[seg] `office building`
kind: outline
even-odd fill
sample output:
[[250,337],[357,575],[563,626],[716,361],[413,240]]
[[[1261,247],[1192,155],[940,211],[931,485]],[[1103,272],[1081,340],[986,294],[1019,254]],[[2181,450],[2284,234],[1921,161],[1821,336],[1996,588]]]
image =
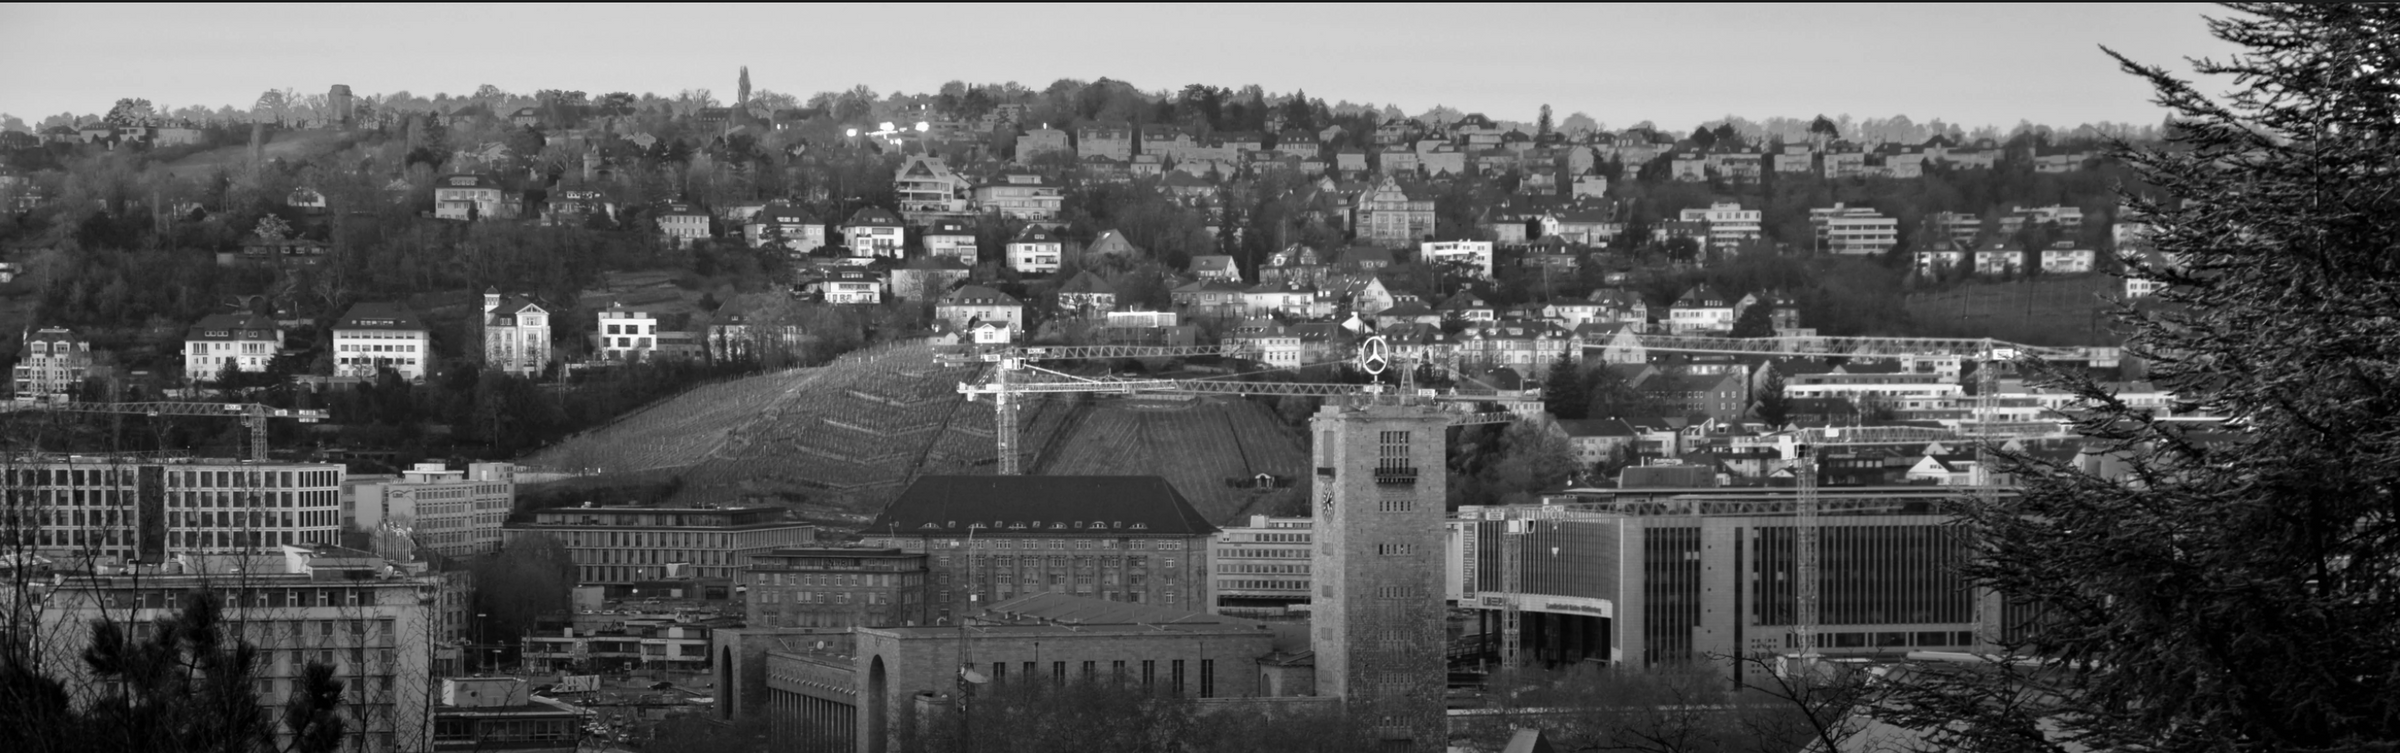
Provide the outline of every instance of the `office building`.
[[752,556],[748,569],[745,625],[762,628],[795,627],[906,626],[928,624],[927,574],[926,554],[891,548],[853,547],[809,547],[778,549]]
[[416,544],[451,558],[466,558],[499,550],[502,538],[501,527],[514,506],[515,466],[507,463],[472,463],[463,470],[446,470],[442,463],[420,463],[394,480],[357,484],[350,489],[351,521],[360,530],[373,531],[386,524],[407,532]]
[[766,507],[732,508],[586,507],[537,510],[531,523],[510,523],[503,526],[503,544],[522,536],[547,535],[565,545],[578,570],[579,584],[610,586],[612,591],[622,591],[640,581],[672,575],[738,580],[752,556],[780,548],[814,543],[814,526],[787,519],[782,508]]
[[1312,556],[1312,519],[1303,517],[1286,518],[1252,515],[1247,525],[1222,527],[1210,543],[1212,613],[1266,618],[1305,613],[1311,601],[1310,561]]
[[364,302],[353,306],[333,327],[334,376],[373,379],[382,369],[389,369],[411,381],[423,381],[431,364],[430,331],[414,312],[399,304]]
[[1153,476],[921,476],[860,533],[865,544],[928,555],[934,621],[942,623],[976,611],[972,606],[1043,592],[1202,610],[1208,602],[1208,538],[1216,531],[1165,478]]
[[175,558],[273,551],[279,545],[335,543],[344,522],[340,499],[343,465],[255,463],[226,459],[163,459],[154,457],[40,456],[20,459],[0,472],[0,491],[25,501],[34,524],[0,533],[39,554],[64,562],[91,564],[160,563]]

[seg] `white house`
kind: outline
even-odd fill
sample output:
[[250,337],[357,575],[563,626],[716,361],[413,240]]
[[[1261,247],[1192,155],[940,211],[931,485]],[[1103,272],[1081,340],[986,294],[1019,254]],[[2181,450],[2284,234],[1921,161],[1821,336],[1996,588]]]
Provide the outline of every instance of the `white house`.
[[922,239],[927,255],[933,258],[951,258],[971,268],[980,260],[976,234],[963,222],[952,219],[940,219],[932,222],[923,230]]
[[846,244],[852,256],[869,257],[902,258],[905,253],[905,227],[900,217],[887,210],[871,206],[858,210],[843,228]]
[[660,233],[680,246],[689,246],[695,241],[711,237],[710,227],[711,219],[707,213],[689,204],[677,202],[666,204],[657,215],[656,220]]
[[1494,243],[1490,241],[1441,241],[1420,243],[1420,262],[1436,266],[1453,263],[1460,264],[1474,271],[1479,278],[1489,279],[1493,272]]
[[936,318],[963,329],[978,323],[993,323],[1015,330],[1023,329],[1024,307],[1021,302],[1005,293],[981,285],[966,285],[945,296],[936,306]]
[[604,360],[633,361],[645,360],[658,349],[659,322],[651,313],[627,309],[620,303],[613,302],[609,308],[596,313],[597,320],[594,332],[598,340],[597,354]]
[[186,377],[193,380],[212,380],[229,368],[244,372],[265,372],[281,345],[284,336],[279,324],[266,317],[247,314],[218,314],[203,318],[187,332],[184,363]]
[[529,376],[541,373],[551,358],[551,331],[547,311],[523,296],[503,296],[493,287],[485,292],[483,305],[485,356],[484,367],[506,373]]
[[1021,274],[1045,274],[1058,271],[1063,253],[1063,242],[1049,231],[1037,226],[1029,226],[1007,245],[1007,260],[1010,268]]

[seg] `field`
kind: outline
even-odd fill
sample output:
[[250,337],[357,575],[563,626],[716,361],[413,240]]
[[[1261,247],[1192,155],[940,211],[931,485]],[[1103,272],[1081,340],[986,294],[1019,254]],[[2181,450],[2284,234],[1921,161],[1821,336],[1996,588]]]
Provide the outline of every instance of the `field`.
[[2122,293],[2119,279],[2107,275],[2093,274],[2070,277],[2041,277],[2029,281],[1972,283],[1944,291],[1909,296],[1905,303],[1916,335],[1938,337],[1986,337],[2032,345],[2119,345],[2122,338],[2108,328],[2106,297]]
[[[325,130],[281,130],[269,132],[263,151],[267,159],[281,159],[291,162],[341,149],[353,141],[359,134]],[[249,148],[244,144],[198,152],[177,160],[166,167],[168,171],[181,175],[199,174],[209,170],[246,164]]]
[[[599,479],[678,473],[683,480],[672,504],[776,504],[789,506],[812,520],[853,526],[864,522],[920,474],[989,474],[996,465],[993,409],[988,402],[969,401],[955,391],[959,383],[979,379],[981,366],[941,366],[926,345],[912,344],[853,354],[824,367],[787,371],[698,388],[530,457],[524,462],[559,470],[600,469]],[[1228,484],[1262,472],[1296,480],[1308,463],[1299,440],[1265,406],[1238,399],[1146,400],[1048,396],[1028,400],[1020,410],[1021,468],[1040,474],[1154,474],[1166,477],[1212,520],[1233,520],[1295,493],[1289,489],[1255,492]]]

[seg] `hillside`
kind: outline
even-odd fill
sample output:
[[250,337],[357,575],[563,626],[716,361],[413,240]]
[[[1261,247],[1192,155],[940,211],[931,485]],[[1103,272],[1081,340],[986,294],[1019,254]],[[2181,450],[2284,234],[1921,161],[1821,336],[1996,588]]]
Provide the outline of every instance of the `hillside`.
[[1911,295],[1904,301],[1916,335],[1935,337],[1990,337],[2005,341],[2036,345],[2121,345],[2121,337],[2108,328],[2108,298],[2122,294],[2120,280],[2102,273],[2066,277],[2050,276],[2010,282],[1973,282],[1943,291]]
[[[553,469],[599,469],[602,476],[647,477],[663,471],[680,473],[683,483],[671,502],[678,504],[743,502],[789,504],[811,520],[861,524],[918,474],[988,474],[995,466],[994,412],[988,402],[971,402],[956,393],[958,383],[977,379],[981,366],[940,366],[927,345],[910,344],[847,356],[825,367],[795,370],[701,387],[531,456],[523,462]],[[1259,493],[1227,484],[1263,471],[1290,480],[1302,473],[1307,462],[1300,443],[1267,407],[1240,399],[1120,400],[1057,396],[1029,400],[1020,412],[1020,448],[1028,472],[1051,474],[1157,474],[1167,477],[1213,520],[1229,520],[1266,507],[1289,489]]]

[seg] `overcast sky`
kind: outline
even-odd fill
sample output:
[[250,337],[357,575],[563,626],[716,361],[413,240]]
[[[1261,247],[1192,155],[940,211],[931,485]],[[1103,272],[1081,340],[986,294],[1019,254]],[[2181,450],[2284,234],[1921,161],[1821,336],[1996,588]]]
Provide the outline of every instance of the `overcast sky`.
[[863,83],[881,93],[935,91],[944,81],[1017,82],[1039,90],[1058,78],[1116,78],[1153,91],[1197,83],[1307,91],[1313,98],[1396,104],[1413,115],[1438,104],[1509,120],[1530,120],[1545,102],[1562,118],[1580,110],[1615,128],[1646,120],[1680,130],[1719,116],[1905,115],[1968,125],[2154,123],[2163,117],[2140,82],[2118,72],[2099,45],[2181,70],[2186,56],[2223,57],[2229,47],[2207,35],[2201,16],[2227,11],[2199,5],[1688,5],[1174,6],[654,5],[172,5],[13,4],[0,6],[0,109],[32,122],[60,112],[101,113],[118,97],[144,97],[164,106],[250,104],[269,87],[320,93],[339,82],[359,93],[467,94],[486,82],[516,93],[548,88],[661,93],[704,87],[730,99],[739,66],[750,66],[754,88],[807,95]]

